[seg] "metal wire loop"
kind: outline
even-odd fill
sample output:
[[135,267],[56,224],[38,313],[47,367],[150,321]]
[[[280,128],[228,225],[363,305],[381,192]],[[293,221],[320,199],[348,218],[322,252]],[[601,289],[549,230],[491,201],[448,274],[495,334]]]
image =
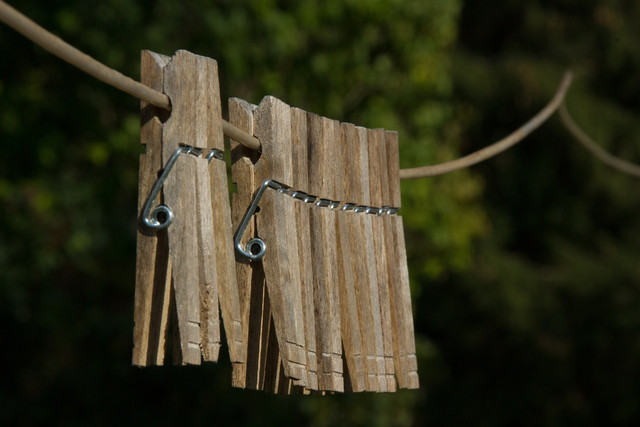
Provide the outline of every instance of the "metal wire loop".
[[206,156],[206,158],[209,162],[210,163],[213,159],[222,160],[224,155],[223,151],[219,150],[214,148],[215,149],[211,149],[210,153]]
[[248,241],[246,245],[242,246],[242,238],[249,224],[252,217],[256,212],[258,208],[258,204],[263,196],[267,188],[275,189],[278,193],[287,195],[297,200],[314,205],[321,208],[327,207],[331,210],[352,211],[356,213],[366,213],[379,216],[398,213],[398,208],[394,208],[386,206],[380,207],[375,207],[345,203],[340,210],[339,208],[342,202],[318,197],[299,190],[294,190],[289,186],[274,180],[269,179],[264,181],[256,192],[249,207],[246,212],[240,224],[236,233],[234,242],[236,249],[240,254],[253,261],[258,261],[264,257],[267,247],[266,243],[259,237],[255,237]]
[[265,180],[256,193],[240,224],[235,236],[235,246],[239,253],[251,260],[256,261],[262,259],[266,251],[266,243],[258,237],[251,239],[247,244],[245,249],[242,244],[242,238],[247,227],[258,206],[258,204],[267,188],[271,188],[279,191],[291,188],[274,180]]
[[[199,157],[202,153],[202,149],[184,145],[181,145],[172,155],[167,162],[160,176],[157,180],[146,202],[141,215],[143,223],[150,228],[158,230],[164,229],[170,226],[174,219],[174,214],[170,207],[162,204],[158,205],[152,210],[153,205],[172,169],[175,165],[180,154],[190,154]],[[223,157],[223,152],[213,148],[206,158],[210,163],[213,158],[221,160]]]
[[332,201],[328,199],[320,198],[315,204],[316,206],[321,207],[328,207],[331,205]]

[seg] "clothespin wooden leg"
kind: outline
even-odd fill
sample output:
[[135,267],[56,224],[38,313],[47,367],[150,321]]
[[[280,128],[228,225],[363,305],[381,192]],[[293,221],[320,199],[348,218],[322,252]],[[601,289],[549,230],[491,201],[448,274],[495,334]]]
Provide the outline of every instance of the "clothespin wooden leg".
[[[317,345],[316,338],[316,325],[314,295],[314,272],[312,254],[310,217],[313,206],[300,200],[296,205],[296,226],[298,230],[298,240],[302,295],[307,363],[307,390],[318,390],[318,356],[316,352]],[[306,111],[296,108],[291,108],[291,130],[293,169],[293,177],[292,186],[303,191],[309,189],[308,170],[308,146],[307,138],[308,132]]]
[[[369,327],[368,331],[373,335],[375,365],[374,370],[369,370],[369,379],[375,373],[375,382],[369,381],[370,390],[382,392],[387,391],[386,370],[384,357],[383,326],[381,315],[376,250],[376,243],[374,237],[376,231],[374,224],[375,218],[370,215],[364,215],[360,217],[362,234],[364,241],[363,250],[358,262],[367,266],[367,280],[363,285],[363,292],[365,296],[365,308]],[[370,167],[369,150],[369,130],[358,126],[357,131],[360,148],[362,187],[361,197],[363,206],[369,206],[373,204],[372,194],[372,187],[377,172]]]
[[[234,387],[246,388],[258,390],[263,389],[268,345],[268,336],[271,319],[270,305],[267,294],[263,268],[261,262],[253,263],[236,252],[236,267],[243,325],[243,335],[246,357],[246,371],[238,378],[234,378]],[[260,155],[231,139],[231,167],[232,179],[236,186],[236,192],[232,194],[233,231],[237,230],[242,219],[253,198],[253,193],[259,185],[255,180],[254,164]],[[253,136],[253,113],[256,106],[237,98],[230,98],[229,103],[229,118],[231,123]],[[255,236],[255,216],[247,228],[242,244],[246,245],[251,236]]]
[[174,290],[179,342],[174,344],[180,345],[181,353],[173,352],[180,358],[174,362],[184,364],[200,364],[201,360],[200,299],[198,252],[198,236],[196,212],[195,183],[195,169],[196,159],[190,155],[183,155],[178,160],[164,186],[165,199],[176,217],[168,229],[169,245],[169,254],[172,266],[172,279]]
[[[340,319],[339,296],[337,280],[336,223],[334,213],[327,208],[316,208],[311,211],[310,219],[314,273],[314,291],[316,311],[316,336],[318,347],[317,351],[319,362],[318,371],[319,386],[322,390],[342,392],[344,388]],[[335,175],[333,146],[329,141],[334,135],[332,121],[308,112],[307,118],[308,122],[309,191],[322,197],[332,198],[335,192]]]
[[[356,302],[362,345],[363,365],[365,376],[365,390],[370,391],[380,391],[379,372],[384,372],[383,347],[375,264],[375,251],[373,239],[372,218],[368,215],[351,213],[352,221],[349,232],[352,260],[354,269]],[[349,158],[349,165],[346,171],[345,181],[348,187],[348,197],[346,201],[362,206],[370,205],[369,190],[369,178],[367,132],[365,128],[355,126],[344,122],[342,126],[342,152],[345,159]]]
[[[284,374],[295,381],[298,385],[305,386],[307,378],[306,349],[304,329],[298,243],[298,231],[295,227],[295,199],[274,191],[270,191],[265,194],[260,203],[261,208],[257,218],[257,233],[268,243],[269,247],[262,260],[280,352]],[[261,183],[268,179],[289,184],[293,179],[291,137],[291,115],[289,106],[273,97],[266,97],[260,104],[254,114],[255,133],[262,143],[262,154],[255,166],[256,180]]]
[[[145,146],[146,152],[140,156],[138,216],[134,318],[134,342],[132,364],[138,366],[163,365],[164,361],[169,319],[170,295],[171,291],[168,258],[167,231],[158,232],[145,227],[140,216],[158,176],[163,167],[161,146],[162,142],[162,112],[142,100],[141,107],[141,141]],[[163,69],[169,58],[143,50],[141,59],[142,83],[157,90],[162,90]]]
[[[211,189],[213,208],[213,221],[215,241],[214,247],[217,270],[217,280],[220,296],[219,301],[226,334],[230,358],[233,368],[233,382],[245,376],[246,362],[246,350],[244,342],[241,305],[237,282],[233,241],[233,227],[231,217],[227,175],[225,162],[214,160],[209,168],[211,183]],[[220,129],[220,138],[215,141],[214,148],[223,148],[222,134]]]
[[[356,282],[363,279],[356,277],[357,268],[356,260],[361,249],[362,236],[358,234],[357,225],[358,218],[354,211],[335,211],[337,221],[338,277],[338,284],[340,304],[341,334],[348,375],[345,375],[345,389],[351,391],[358,392],[366,390],[364,359],[365,355],[358,310],[358,299]],[[356,200],[355,188],[351,184],[351,176],[354,172],[354,160],[351,156],[350,137],[347,133],[348,125],[335,122],[332,141],[335,146],[333,150],[336,154],[335,161],[336,170],[341,172],[340,177],[335,180],[337,199],[348,203]]]
[[[376,254],[376,263],[383,337],[386,386],[385,391],[391,392],[396,390],[396,383],[394,375],[394,360],[393,337],[394,331],[392,327],[391,313],[388,282],[389,278],[388,271],[389,265],[388,250],[384,222],[380,216],[373,219],[374,225],[374,242]],[[387,204],[389,199],[387,177],[385,136],[384,129],[368,130],[369,164],[371,203],[378,207]]]
[[[395,342],[396,352],[396,374],[400,388],[419,389],[419,383],[415,345],[414,329],[408,271],[402,217],[398,215],[385,217],[385,226],[387,230],[387,234],[391,240],[392,256],[394,260],[391,264],[389,286],[391,297],[391,306],[394,329],[397,333]],[[399,151],[398,134],[394,132],[387,132],[385,140],[386,146],[388,171],[389,197],[391,205],[396,208],[401,208],[401,197],[399,173]]]
[[[164,127],[165,144],[183,143],[208,150],[224,151],[224,140],[221,122],[221,104],[216,61],[179,50],[165,69],[165,91],[172,101],[172,112]],[[241,315],[234,260],[230,206],[228,195],[226,170],[224,161],[213,159],[208,166],[210,190],[208,203],[211,207],[211,213],[213,229],[213,246],[210,241],[202,243],[201,247],[206,249],[207,263],[215,264],[216,277],[214,282],[218,289],[219,301],[226,334],[230,358],[234,368],[234,377],[241,376],[245,359],[241,321]],[[217,324],[215,320],[203,319],[211,328]],[[207,317],[214,317],[218,314],[206,312]],[[206,265],[199,265],[202,270]],[[216,339],[212,333],[211,339]]]
[[214,230],[214,219],[212,210],[211,183],[209,172],[210,165],[206,158],[197,158],[195,163],[196,199],[196,218],[198,229],[198,256],[200,291],[200,304],[202,339],[202,355],[204,360],[217,362],[220,348],[220,324],[218,276],[217,262],[212,262],[216,247],[216,240]]
[[[225,164],[212,154],[220,155],[224,150],[217,65],[214,60],[179,50],[171,59],[149,52],[143,53],[143,79],[170,97],[172,109],[169,115],[143,122],[143,138],[148,138],[146,156],[141,168],[145,173],[141,183],[141,198],[148,194],[150,184],[164,164],[168,173],[163,178],[162,194],[173,220],[165,231],[150,230],[151,237],[155,232],[156,247],[161,249],[162,236],[167,234],[168,260],[156,259],[156,267],[165,265],[165,276],[170,271],[177,325],[176,348],[177,362],[185,364],[199,364],[203,355],[205,360],[217,361],[220,342],[219,303],[222,313],[234,372],[242,370],[245,361],[239,298],[236,285],[231,222]],[[148,256],[138,256],[144,268],[139,267],[136,297],[141,296],[140,303],[136,302],[136,343],[143,342],[140,338],[149,328],[147,300],[151,281]],[[134,354],[134,363],[142,361],[149,349],[137,345]],[[139,251],[155,242],[151,239],[139,239]],[[164,292],[162,302],[169,300]],[[158,275],[155,283],[161,283]]]

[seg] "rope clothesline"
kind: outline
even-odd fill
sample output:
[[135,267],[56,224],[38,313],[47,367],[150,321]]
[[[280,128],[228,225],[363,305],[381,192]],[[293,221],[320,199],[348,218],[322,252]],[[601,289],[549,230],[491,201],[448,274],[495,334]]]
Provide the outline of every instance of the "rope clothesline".
[[563,102],[559,110],[559,115],[564,125],[574,138],[597,158],[604,163],[617,170],[640,178],[640,166],[614,156],[603,149],[588,135],[577,125],[569,113],[564,102]]
[[491,145],[463,157],[447,162],[435,165],[400,170],[400,179],[409,179],[434,176],[469,167],[495,156],[511,147],[521,141],[545,122],[562,104],[572,80],[572,73],[568,70],[564,75],[562,80],[554,96],[548,104],[539,112],[522,126],[506,137],[498,141]]
[[[439,164],[405,169],[400,169],[400,179],[413,179],[441,175],[474,165],[497,155],[515,145],[539,127],[560,108],[561,120],[575,139],[600,160],[620,171],[640,178],[640,166],[627,162],[608,153],[601,148],[573,121],[564,105],[564,100],[572,80],[571,72],[566,71],[554,96],[544,108],[522,126],[506,137],[482,149],[457,159]],[[44,49],[90,75],[120,90],[160,108],[171,111],[171,102],[168,96],[145,85],[103,64],[49,32],[4,2],[0,0],[0,20]],[[224,134],[250,149],[259,151],[262,146],[256,137],[245,132],[221,118]]]
[[[171,111],[171,103],[169,97],[165,94],[155,90],[103,64],[82,52],[46,30],[27,17],[16,10],[3,1],[0,1],[0,20],[44,49],[90,75],[120,90],[160,108]],[[241,130],[223,119],[222,122],[224,134],[253,150],[260,150],[260,144],[258,139]]]

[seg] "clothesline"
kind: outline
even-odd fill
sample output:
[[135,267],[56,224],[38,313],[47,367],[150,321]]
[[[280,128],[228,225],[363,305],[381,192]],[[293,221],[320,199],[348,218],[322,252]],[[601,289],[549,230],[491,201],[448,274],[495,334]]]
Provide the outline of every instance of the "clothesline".
[[538,113],[518,129],[506,137],[498,141],[493,144],[468,155],[451,161],[435,165],[400,170],[400,179],[408,179],[435,176],[472,166],[490,158],[508,149],[522,140],[528,135],[544,123],[562,104],[572,80],[572,72],[566,71],[556,93],[549,103]]
[[[598,146],[571,118],[563,103],[572,80],[571,72],[567,70],[554,96],[544,108],[522,126],[506,137],[482,149],[457,159],[439,164],[405,169],[400,169],[400,179],[413,179],[441,175],[471,166],[493,157],[505,151],[521,141],[545,122],[559,109],[561,120],[575,139],[600,160],[620,171],[640,178],[640,166],[615,157]],[[0,20],[41,47],[90,75],[120,90],[160,108],[171,111],[171,102],[168,96],[145,85],[103,64],[49,32],[4,2],[0,0]],[[224,134],[250,149],[260,151],[261,145],[258,139],[221,118]]]

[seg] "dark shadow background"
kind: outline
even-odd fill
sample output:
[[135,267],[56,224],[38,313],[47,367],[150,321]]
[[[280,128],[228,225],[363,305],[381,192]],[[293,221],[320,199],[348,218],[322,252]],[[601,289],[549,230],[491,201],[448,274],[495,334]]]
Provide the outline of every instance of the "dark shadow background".
[[[0,343],[5,362],[0,382],[0,422],[5,425],[223,424],[252,425],[634,425],[640,422],[640,202],[637,180],[609,169],[579,148],[555,117],[521,145],[484,164],[446,176],[403,182],[403,212],[410,264],[421,381],[421,391],[320,397],[284,397],[231,389],[229,360],[201,367],[130,368],[135,257],[135,218],[139,145],[138,101],[85,75],[37,47],[7,27],[0,26]],[[630,161],[640,162],[640,53],[640,3],[626,0],[472,2],[460,0],[238,1],[102,0],[24,1],[10,3],[43,26],[108,65],[137,78],[141,48],[169,54],[180,48],[218,59],[223,100],[235,95],[256,103],[265,95],[274,95],[295,106],[344,121],[400,131],[402,167],[443,162],[482,147],[512,131],[539,110],[553,94],[565,68],[570,67],[576,76],[566,102],[576,119],[604,148]]]

